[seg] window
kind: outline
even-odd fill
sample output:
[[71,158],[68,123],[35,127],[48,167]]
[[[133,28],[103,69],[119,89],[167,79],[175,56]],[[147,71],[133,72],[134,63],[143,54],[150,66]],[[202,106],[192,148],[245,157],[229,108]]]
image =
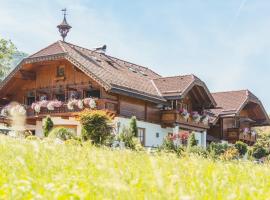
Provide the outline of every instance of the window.
[[58,66],[57,69],[57,77],[64,77],[65,75],[65,70],[64,66]]
[[156,138],[159,138],[159,133],[157,131],[156,136]]
[[100,90],[89,90],[85,92],[85,96],[86,98],[93,97],[100,98]]
[[139,140],[144,147],[145,144],[145,129],[143,128],[138,128],[138,136],[137,136]]
[[26,101],[27,105],[33,105],[31,104],[35,102],[35,97],[27,97],[27,103]]

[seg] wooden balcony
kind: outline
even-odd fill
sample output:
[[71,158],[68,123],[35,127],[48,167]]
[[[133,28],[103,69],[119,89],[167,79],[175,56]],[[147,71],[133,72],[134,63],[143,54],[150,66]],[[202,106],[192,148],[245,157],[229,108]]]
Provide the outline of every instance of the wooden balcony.
[[[32,106],[28,106],[26,110],[27,110],[27,116],[28,118],[39,117],[43,117],[48,115],[57,116],[69,116],[76,115],[76,113],[81,111],[84,109],[80,109],[77,107],[75,105],[73,110],[68,109],[67,104],[68,103],[64,103],[61,107],[57,108],[54,108],[54,110],[49,110],[46,108],[42,107],[39,113],[37,113],[30,107]],[[116,114],[117,112],[118,107],[118,103],[119,102],[108,99],[100,99],[96,100],[96,102],[97,106],[96,109],[101,110],[107,110],[111,112]]]
[[163,110],[161,116],[161,122],[166,125],[173,125],[176,123],[178,123],[183,126],[189,128],[189,126],[192,130],[193,128],[198,129],[202,129],[204,130],[209,128],[209,124],[205,124],[201,122],[195,122],[191,117],[188,119],[187,120],[183,118],[179,111],[173,110]]
[[228,128],[227,131],[227,137],[225,139],[229,140],[228,141],[233,143],[239,140],[240,140],[247,143],[251,143],[251,144],[255,142],[256,142],[256,135],[252,135],[251,133],[244,134],[244,133],[240,131],[240,128]]

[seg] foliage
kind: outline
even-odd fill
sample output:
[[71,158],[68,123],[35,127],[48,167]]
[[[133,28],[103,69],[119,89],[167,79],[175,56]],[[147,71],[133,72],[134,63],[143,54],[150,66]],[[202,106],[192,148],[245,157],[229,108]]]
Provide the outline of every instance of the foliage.
[[50,117],[46,117],[45,119],[43,128],[44,136],[47,137],[49,133],[52,129],[54,125],[53,122]]
[[48,137],[51,138],[57,138],[61,140],[66,141],[64,140],[74,139],[75,135],[74,132],[66,128],[62,127],[58,127],[53,129],[52,130],[49,134]]
[[213,142],[209,145],[208,150],[209,151],[211,156],[214,157],[220,156],[221,155],[229,148],[228,144],[224,143],[215,143]]
[[15,52],[16,52],[16,48],[14,44],[9,40],[6,40],[2,38],[0,38],[0,81],[6,75],[10,68],[12,59]]
[[190,154],[195,154],[199,156],[201,156],[205,158],[209,157],[208,156],[208,151],[204,148],[200,146],[193,146],[189,148],[188,147],[187,152]]
[[85,110],[79,114],[79,120],[83,127],[82,137],[87,140],[91,140],[94,144],[104,144],[106,140],[111,134],[113,130],[113,126],[111,124],[112,121],[110,117],[105,110],[91,110],[87,109]]
[[247,144],[241,141],[237,141],[234,146],[235,146],[235,147],[238,151],[241,156],[245,155],[248,149],[248,148]]
[[263,146],[255,145],[254,144],[252,152],[252,156],[257,159],[263,158],[263,157],[267,156],[267,151]]
[[188,143],[187,144],[188,148],[190,148],[197,145],[197,141],[196,140],[194,132],[193,134],[192,132],[188,138]]
[[135,144],[133,142],[134,133],[132,133],[131,128],[123,127],[123,128],[118,137],[118,141],[119,140],[125,143],[125,146],[131,149],[135,149]]
[[136,116],[133,116],[130,121],[130,126],[129,124],[130,128],[131,134],[136,137],[138,136],[138,130]]
[[239,156],[239,154],[238,149],[237,149],[233,146],[232,146],[227,149],[226,150],[220,157],[222,160],[228,160],[226,161],[230,160],[233,160],[238,158]]
[[120,151],[114,151],[104,148],[98,148],[90,144],[81,146],[49,144],[42,141],[33,142],[23,139],[21,140],[10,138],[6,136],[0,136],[0,147],[1,151],[0,158],[0,199],[120,199],[173,199],[269,199],[270,193],[269,187],[270,179],[270,167],[266,164],[257,164],[247,161],[222,162],[224,161],[205,159],[197,156],[183,157],[178,157],[173,154],[161,153],[153,155],[146,152]]
[[159,150],[164,150],[166,152],[173,152],[177,154],[177,155],[181,155],[184,150],[181,146],[178,146],[174,144],[173,140],[169,137],[165,137],[162,144],[159,148]]

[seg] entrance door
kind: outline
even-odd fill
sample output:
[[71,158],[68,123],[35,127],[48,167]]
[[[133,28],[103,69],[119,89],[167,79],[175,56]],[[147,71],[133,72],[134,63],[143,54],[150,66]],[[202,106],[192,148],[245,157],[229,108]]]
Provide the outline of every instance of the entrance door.
[[145,128],[138,128],[138,136],[137,136],[142,145],[145,146]]

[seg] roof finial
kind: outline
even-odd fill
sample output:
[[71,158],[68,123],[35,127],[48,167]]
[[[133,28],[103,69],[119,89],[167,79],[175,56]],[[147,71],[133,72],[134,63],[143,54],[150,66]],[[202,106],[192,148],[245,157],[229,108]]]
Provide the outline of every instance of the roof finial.
[[61,35],[63,39],[64,42],[65,40],[65,36],[66,38],[67,34],[72,27],[67,23],[66,18],[67,12],[66,14],[67,9],[65,8],[61,10],[63,12],[64,18],[61,24],[60,24],[56,27],[58,28]]

